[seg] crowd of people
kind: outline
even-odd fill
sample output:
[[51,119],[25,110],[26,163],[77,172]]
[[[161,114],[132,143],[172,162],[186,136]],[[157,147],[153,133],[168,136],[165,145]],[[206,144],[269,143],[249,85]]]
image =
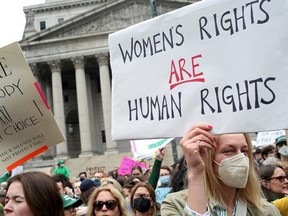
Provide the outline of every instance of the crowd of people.
[[[183,153],[182,157],[172,167],[162,164],[165,154],[165,148],[157,149],[153,166],[149,167],[145,171],[139,166],[132,167],[131,173],[124,176],[118,174],[117,170],[96,172],[92,178],[88,178],[85,171],[80,171],[78,176],[72,178],[62,159],[58,161],[58,167],[51,176],[40,172],[26,172],[11,176],[7,176],[7,182],[1,182],[1,193],[2,215],[45,216],[108,216],[131,216],[185,215],[200,216],[216,215],[239,216],[243,215],[256,216],[288,216],[288,182],[287,171],[288,151],[286,136],[281,136],[276,139],[275,143],[261,148],[254,148],[248,134],[227,134],[215,135],[211,133],[212,125],[200,124],[192,127],[180,141]],[[159,193],[163,196],[159,199]]]

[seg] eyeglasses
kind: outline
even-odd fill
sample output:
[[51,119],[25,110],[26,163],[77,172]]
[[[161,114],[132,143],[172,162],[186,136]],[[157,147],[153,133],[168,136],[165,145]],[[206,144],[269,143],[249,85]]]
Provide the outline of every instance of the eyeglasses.
[[267,179],[269,180],[276,179],[280,182],[282,183],[286,180],[284,179],[288,180],[288,176],[277,176],[279,177],[274,177]]
[[104,202],[102,201],[95,201],[93,204],[93,206],[94,210],[99,211],[101,211],[104,205],[105,205],[108,210],[114,210],[118,204],[115,200],[109,200]]
[[78,207],[72,207],[74,206],[66,208],[64,209],[67,210],[71,213],[73,213],[73,212],[78,210]]

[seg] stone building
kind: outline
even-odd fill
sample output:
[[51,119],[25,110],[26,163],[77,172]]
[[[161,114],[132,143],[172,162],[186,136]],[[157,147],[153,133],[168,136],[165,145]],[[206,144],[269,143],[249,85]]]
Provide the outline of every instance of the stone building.
[[[67,140],[52,148],[41,157],[48,158],[58,157],[71,158],[91,156],[97,154],[105,154],[111,152],[126,152],[130,151],[129,141],[111,141],[111,71],[109,63],[108,35],[119,30],[151,18],[151,0],[47,0],[42,4],[24,7],[24,12],[26,16],[26,24],[23,35],[23,39],[19,42],[33,73],[45,96],[58,124]],[[159,15],[192,3],[198,0],[157,0],[157,11]]]

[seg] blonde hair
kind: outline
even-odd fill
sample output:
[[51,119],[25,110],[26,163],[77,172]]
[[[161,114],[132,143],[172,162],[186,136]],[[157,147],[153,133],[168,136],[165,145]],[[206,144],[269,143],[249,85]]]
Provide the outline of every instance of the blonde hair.
[[101,187],[103,187],[111,185],[115,187],[119,192],[120,190],[120,192],[123,196],[125,199],[125,193],[123,188],[120,183],[116,180],[112,178],[108,178],[106,179],[101,183]]
[[[238,189],[237,193],[242,200],[246,201],[248,206],[255,206],[258,210],[262,211],[263,194],[262,193],[259,181],[259,178],[255,170],[254,165],[253,152],[253,148],[251,140],[248,134],[243,134],[248,145],[248,150],[247,155],[249,159],[249,171],[248,180],[245,188],[242,189]],[[214,151],[208,151],[207,161],[205,164],[205,185],[207,193],[207,197],[213,200],[226,207],[223,197],[224,192],[221,186],[221,181],[216,175],[214,171],[213,166]]]
[[129,216],[129,214],[125,198],[123,196],[120,192],[120,191],[113,187],[105,186],[97,188],[94,192],[93,192],[89,198],[88,205],[87,216],[96,216],[95,212],[93,208],[93,204],[101,191],[107,191],[111,193],[111,194],[116,200],[118,204],[118,208],[120,212],[120,216]]

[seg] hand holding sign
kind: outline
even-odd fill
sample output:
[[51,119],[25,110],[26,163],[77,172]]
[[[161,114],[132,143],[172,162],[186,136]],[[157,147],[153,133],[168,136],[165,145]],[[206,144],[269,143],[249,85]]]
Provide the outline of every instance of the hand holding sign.
[[[288,114],[285,103],[288,93],[287,83],[288,29],[282,26],[288,19],[288,6],[285,0],[273,1],[222,0],[220,1],[201,1],[114,33],[109,36],[109,45],[113,77],[112,100],[112,138],[116,140],[127,139],[144,139],[174,137],[182,137],[192,124],[200,122],[208,122],[214,126],[213,130],[215,134],[242,132],[252,132],[288,129]],[[271,110],[275,111],[276,115],[271,115]]]
[[39,87],[35,80],[18,44],[14,43],[0,49],[0,98],[1,102],[0,111],[0,119],[1,123],[0,132],[0,161],[1,159],[0,173],[3,173],[8,170],[9,171],[37,155],[44,152],[51,146],[64,141],[63,135],[59,128]]

